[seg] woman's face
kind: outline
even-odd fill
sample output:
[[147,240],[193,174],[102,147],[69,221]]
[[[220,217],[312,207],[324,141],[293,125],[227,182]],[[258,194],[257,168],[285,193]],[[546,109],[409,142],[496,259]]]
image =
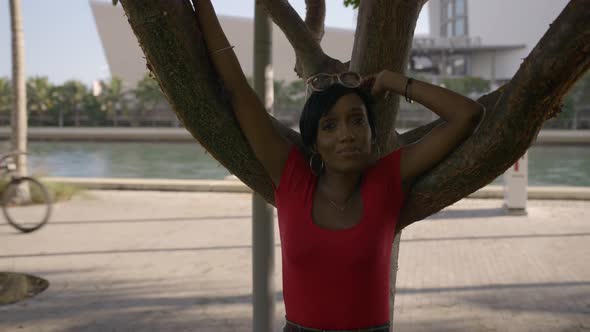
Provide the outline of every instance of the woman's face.
[[352,93],[340,97],[334,105],[324,116],[320,118],[314,149],[319,153],[324,161],[326,168],[340,172],[355,172],[362,171],[367,165],[371,156],[371,131],[368,120],[366,108],[362,100],[358,95]]

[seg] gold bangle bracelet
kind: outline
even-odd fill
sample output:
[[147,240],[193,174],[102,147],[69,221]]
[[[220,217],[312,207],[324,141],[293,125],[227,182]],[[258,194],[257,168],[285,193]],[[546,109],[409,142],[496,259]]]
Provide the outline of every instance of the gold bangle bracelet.
[[220,52],[227,50],[233,49],[235,47],[234,45],[230,45],[230,46],[225,47],[217,50],[211,53],[211,55],[213,55]]
[[404,97],[405,95],[405,100],[409,103],[413,103],[413,101],[409,96],[409,88],[413,81],[414,81],[413,78],[408,78],[406,83]]

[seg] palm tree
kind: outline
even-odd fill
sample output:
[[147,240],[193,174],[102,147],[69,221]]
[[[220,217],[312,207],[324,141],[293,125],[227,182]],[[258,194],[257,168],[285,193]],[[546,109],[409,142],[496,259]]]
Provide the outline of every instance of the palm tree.
[[587,72],[581,79],[575,83],[570,92],[566,98],[566,104],[570,103],[571,113],[571,122],[570,129],[578,129],[578,120],[579,112],[585,108],[588,108],[590,105],[590,72]]
[[[10,0],[11,27],[12,29],[12,56],[13,76],[12,80],[13,84],[13,114],[11,123],[13,134],[13,149],[23,152],[27,152],[27,123],[26,100],[25,72],[24,67],[24,42],[23,29],[20,0]],[[15,157],[16,165],[16,173],[22,176],[26,176],[27,168],[26,157],[23,153]]]
[[66,115],[73,113],[74,119],[74,123],[77,127],[80,124],[79,117],[86,95],[90,93],[88,88],[81,82],[73,80],[69,80],[62,85],[54,88],[51,94],[54,104],[52,109],[52,113],[57,113],[59,127],[63,127],[64,125]]
[[[146,74],[142,80],[138,82],[136,89],[134,90],[136,103],[136,107],[134,107],[134,117],[143,118],[147,114],[152,114],[167,103],[165,98],[157,81]],[[152,120],[152,126],[153,124],[153,118]]]
[[6,78],[0,78],[0,114],[4,115],[5,114],[9,114],[12,108],[12,84],[10,80]]
[[110,117],[112,117],[114,126],[117,127],[118,125],[118,116],[122,114],[127,114],[129,109],[127,102],[125,98],[125,93],[123,90],[123,84],[121,79],[114,77],[107,83],[103,83],[102,93],[97,97],[101,105],[101,110],[106,113]]
[[53,101],[52,96],[52,92],[53,86],[49,81],[47,77],[34,77],[27,80],[27,102],[28,108],[31,113],[36,113],[38,118],[38,125],[42,125],[43,114],[47,112],[52,107]]

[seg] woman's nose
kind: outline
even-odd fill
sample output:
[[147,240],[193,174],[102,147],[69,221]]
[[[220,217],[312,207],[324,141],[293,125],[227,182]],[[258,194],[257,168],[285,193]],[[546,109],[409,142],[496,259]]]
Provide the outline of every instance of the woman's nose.
[[351,126],[345,123],[341,126],[340,127],[339,136],[340,140],[353,139],[354,139],[354,134],[352,129]]

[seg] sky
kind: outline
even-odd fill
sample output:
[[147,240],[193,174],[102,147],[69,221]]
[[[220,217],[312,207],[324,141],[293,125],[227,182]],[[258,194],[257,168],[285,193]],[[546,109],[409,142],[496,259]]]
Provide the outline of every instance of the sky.
[[[47,76],[52,83],[60,84],[69,79],[77,79],[89,84],[96,79],[104,79],[110,76],[107,64],[88,0],[21,0],[25,39],[25,70],[27,76]],[[11,40],[10,31],[9,0],[0,0],[0,77],[11,77]],[[356,25],[353,9],[342,6],[343,0],[326,0],[327,11],[326,18],[326,26],[350,29],[354,29]],[[254,0],[212,0],[218,14],[253,18],[254,8]],[[416,34],[428,34],[427,10],[425,6],[418,21]],[[305,10],[305,0],[289,0],[303,18]],[[111,0],[99,0],[105,2],[111,2]],[[283,33],[276,29],[276,33]]]

